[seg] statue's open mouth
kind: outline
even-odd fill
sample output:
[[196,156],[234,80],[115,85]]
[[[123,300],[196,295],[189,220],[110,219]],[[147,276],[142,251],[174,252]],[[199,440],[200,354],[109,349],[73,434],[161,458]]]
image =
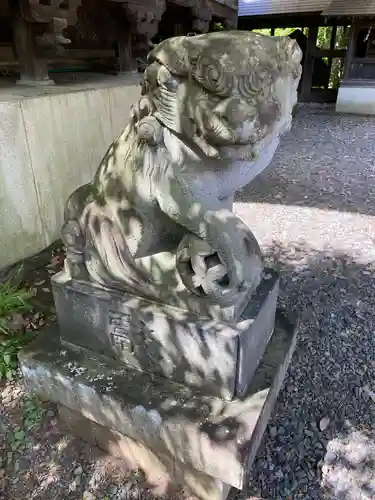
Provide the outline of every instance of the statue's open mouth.
[[235,143],[231,145],[225,145],[218,147],[218,150],[222,159],[229,159],[233,161],[255,161],[260,154],[268,155],[270,150],[274,152],[279,141],[279,133],[275,134],[268,134],[260,141],[255,144],[257,145],[246,143],[248,144],[241,144]]

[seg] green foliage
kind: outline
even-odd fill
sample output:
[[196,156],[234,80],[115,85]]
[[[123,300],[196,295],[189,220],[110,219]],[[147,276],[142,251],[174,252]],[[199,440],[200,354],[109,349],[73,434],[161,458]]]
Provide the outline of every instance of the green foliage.
[[332,29],[332,27],[320,27],[318,31],[317,44],[318,47],[322,49],[328,49],[330,48],[330,44]]
[[1,341],[0,346],[0,380],[5,378],[8,380],[12,380],[15,376],[17,372],[18,364],[18,360],[17,355],[20,345],[19,341],[15,337],[10,339],[6,339]]
[[[22,335],[13,333],[13,335],[6,338],[0,338],[0,381],[4,379],[10,380],[14,379],[17,373],[18,365],[18,352],[20,348],[34,338],[35,333],[31,331],[23,333]],[[10,333],[8,330],[8,334]]]
[[23,412],[24,424],[24,428],[29,431],[39,424],[44,414],[44,410],[40,405],[40,401],[35,395],[31,394],[27,394],[24,398]]
[[33,296],[31,292],[25,289],[19,289],[9,281],[5,283],[0,283],[0,334],[7,334],[11,333],[11,329],[9,326],[9,321],[8,319],[10,315],[19,312],[23,312],[31,309],[30,301]]
[[[301,29],[302,31],[302,28],[276,28],[275,31],[275,36],[286,36],[290,35],[293,31],[297,29]],[[253,32],[262,34],[267,35],[271,35],[271,29],[254,29]]]
[[32,294],[28,290],[19,288],[10,282],[0,283],[0,380],[4,378],[10,380],[14,378],[17,372],[18,364],[18,360],[17,355],[18,351],[22,345],[29,340],[32,334],[29,332],[21,335],[13,331],[11,320],[13,314],[31,310],[31,302]]
[[[329,84],[329,88],[336,89],[339,87],[341,80],[343,76],[344,62],[342,58],[333,58],[332,62],[331,69]],[[320,27],[318,32],[318,36],[317,43],[318,47],[322,49],[329,49],[330,47],[332,31],[332,27]],[[339,49],[346,49],[348,44],[348,37],[349,31],[348,27],[344,26],[339,26],[337,29],[335,45],[334,48],[338,50]]]
[[[342,58],[333,58],[332,62],[330,78],[329,84],[329,88],[336,89],[339,87],[341,80],[343,76],[344,62]],[[332,26],[325,26],[319,28],[318,32],[317,45],[320,49],[330,49],[332,30]],[[337,31],[335,45],[335,49],[346,49],[348,44],[348,38],[349,30],[347,26],[338,26]],[[302,30],[302,28],[275,28],[275,36],[289,36],[294,30],[298,29]],[[266,35],[271,35],[271,29],[255,29],[254,32]],[[325,58],[326,62],[329,61]]]
[[36,396],[29,393],[23,397],[23,422],[21,426],[17,427],[12,431],[8,433],[7,438],[8,449],[10,450],[7,454],[7,462],[10,464],[17,464],[14,460],[14,454],[22,452],[28,448],[31,448],[33,444],[29,432],[40,423],[44,415],[45,411],[40,405],[40,403]]
[[220,31],[224,30],[224,25],[222,23],[218,22],[214,24],[213,31]]
[[26,435],[23,429],[18,429],[10,435],[9,440],[9,445],[12,452],[16,451],[20,451],[25,447],[26,441]]
[[303,28],[276,28],[275,31],[275,36],[288,36],[294,31],[297,29],[303,30],[301,29]]

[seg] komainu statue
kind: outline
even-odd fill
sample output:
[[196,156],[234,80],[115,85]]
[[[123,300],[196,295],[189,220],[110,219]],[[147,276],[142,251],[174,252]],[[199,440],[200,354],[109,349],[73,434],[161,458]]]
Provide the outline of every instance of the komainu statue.
[[63,239],[67,249],[65,274],[72,280],[89,282],[100,287],[129,293],[184,309],[208,317],[224,317],[235,320],[262,280],[263,270],[261,251],[252,232],[232,211],[234,192],[247,184],[269,164],[278,145],[280,135],[289,129],[301,71],[301,52],[296,42],[284,37],[268,37],[250,32],[235,31],[212,33],[188,37],[182,36],[165,40],[151,51],[142,83],[142,96],[132,110],[130,123],[108,149],[92,182],[81,187],[72,194],[66,205]]
[[287,38],[266,37],[249,32],[234,31],[168,39],[154,48],[150,54],[142,85],[143,95],[134,107],[129,125],[110,147],[92,182],[73,193],[66,205],[63,238],[68,252],[64,270],[51,278],[58,322],[20,353],[23,376],[29,389],[58,404],[59,413],[72,433],[124,459],[126,468],[133,465],[151,482],[161,473],[165,487],[181,486],[201,500],[224,500],[231,486],[242,490],[248,485],[252,465],[272,412],[296,343],[296,329],[277,309],[279,273],[263,267],[260,248],[250,229],[231,212],[235,191],[248,183],[270,163],[282,133],[289,128],[299,80],[301,52],[296,43]]

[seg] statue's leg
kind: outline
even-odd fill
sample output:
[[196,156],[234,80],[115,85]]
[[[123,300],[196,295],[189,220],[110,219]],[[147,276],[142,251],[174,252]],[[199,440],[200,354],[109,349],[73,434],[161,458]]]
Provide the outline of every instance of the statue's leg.
[[[263,266],[260,248],[252,232],[240,219],[227,208],[223,208],[220,200],[211,196],[204,197],[201,192],[197,192],[190,178],[182,173],[178,167],[171,165],[155,187],[156,195],[161,209],[177,223],[186,228],[188,235],[182,241],[178,252],[177,261],[178,267],[180,260],[187,262],[188,266],[181,265],[180,270],[181,277],[186,287],[194,292],[193,285],[194,278],[183,271],[191,267],[188,258],[192,256],[192,262],[199,266],[201,261],[198,255],[203,254],[205,261],[216,259],[215,270],[209,270],[209,278],[215,281],[221,280],[224,266],[227,272],[229,284],[222,290],[213,283],[204,283],[206,293],[218,299],[234,300],[237,292],[246,288],[253,291],[260,282]],[[212,254],[218,254],[211,259],[209,254],[208,247],[212,249]],[[231,199],[226,199],[227,204],[231,205]],[[190,269],[192,275],[194,270]]]

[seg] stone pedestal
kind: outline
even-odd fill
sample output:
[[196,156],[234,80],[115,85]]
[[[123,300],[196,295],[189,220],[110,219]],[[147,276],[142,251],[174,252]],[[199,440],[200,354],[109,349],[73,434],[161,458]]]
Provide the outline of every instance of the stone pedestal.
[[71,434],[80,438],[92,445],[96,446],[123,461],[124,465],[128,470],[141,471],[145,474],[146,483],[156,488],[161,494],[165,494],[180,487],[187,488],[199,498],[225,500],[230,490],[231,486],[219,480],[207,475],[168,456],[155,453],[139,441],[130,438],[107,427],[101,425],[73,410],[65,406],[59,405],[59,421]]
[[230,401],[208,394],[201,390],[178,384],[171,380],[139,370],[89,351],[66,346],[62,343],[57,327],[49,329],[20,354],[21,366],[27,388],[58,404],[62,417],[74,434],[115,454],[134,466],[142,469],[147,477],[162,472],[168,475],[170,481],[189,488],[201,499],[222,499],[227,485],[242,489],[246,484],[249,471],[277,398],[286,371],[294,349],[296,339],[294,329],[282,315],[277,314],[274,331],[245,395]]
[[171,307],[130,294],[107,290],[91,284],[74,281],[62,282],[58,275],[52,279],[54,296],[62,343],[92,351],[139,369],[165,377],[176,382],[198,388],[206,393],[230,400],[245,393],[273,331],[279,285],[278,274],[271,270],[266,270],[262,281],[244,309],[238,322],[216,321],[206,317],[199,317],[184,310]]
[[249,471],[273,408],[295,345],[294,329],[276,313],[279,281],[277,273],[264,269],[261,250],[251,230],[230,210],[234,192],[249,183],[271,160],[282,133],[289,129],[300,75],[300,50],[292,40],[234,31],[165,40],[151,51],[142,81],[142,97],[132,110],[130,123],[108,149],[92,182],[77,189],[65,204],[62,238],[67,250],[64,271],[52,279],[59,327],[48,331],[20,355],[26,386],[58,404],[62,416],[73,433],[119,455],[148,474],[160,468],[169,475],[170,481],[188,487],[202,500],[222,499],[231,486],[242,490],[247,483]]

